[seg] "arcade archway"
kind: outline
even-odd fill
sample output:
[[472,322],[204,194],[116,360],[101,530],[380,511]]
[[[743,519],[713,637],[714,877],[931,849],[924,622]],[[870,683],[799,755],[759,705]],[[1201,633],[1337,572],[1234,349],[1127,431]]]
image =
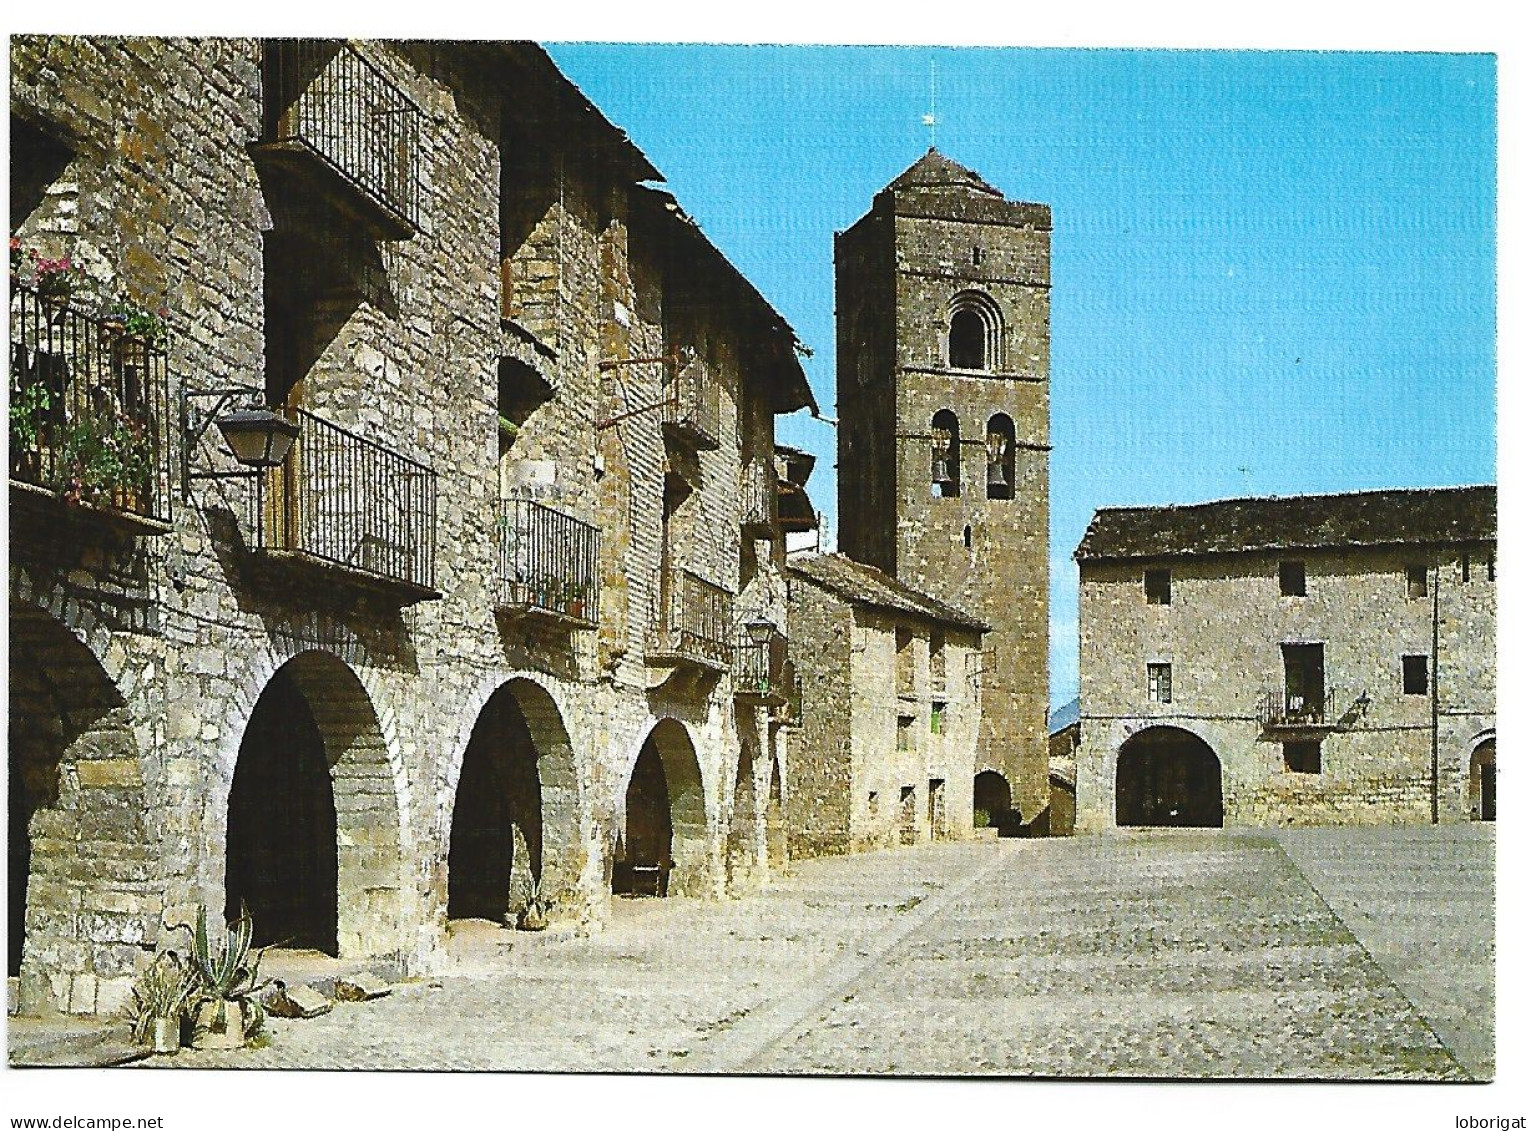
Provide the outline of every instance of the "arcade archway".
[[616,894],[671,895],[703,895],[709,885],[709,844],[703,785],[694,748],[685,728],[675,720],[663,720],[654,728],[642,746],[626,788],[621,837],[614,860],[613,889]]
[[1159,726],[1137,733],[1122,746],[1116,766],[1116,825],[1135,827],[1222,827],[1224,817],[1220,760],[1208,744],[1191,732],[1175,727]]

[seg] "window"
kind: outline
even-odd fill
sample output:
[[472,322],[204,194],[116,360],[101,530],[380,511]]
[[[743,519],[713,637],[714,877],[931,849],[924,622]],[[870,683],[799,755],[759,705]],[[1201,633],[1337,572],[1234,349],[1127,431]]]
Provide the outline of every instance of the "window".
[[992,299],[979,291],[965,291],[954,296],[949,305],[949,326],[947,339],[948,363],[950,368],[975,370],[995,370],[1003,368],[1003,323],[1000,309]]
[[1306,576],[1305,563],[1300,561],[1282,561],[1279,565],[1279,579],[1281,595],[1287,596],[1302,597],[1306,596]]
[[931,423],[931,494],[936,497],[957,497],[960,492],[960,441],[958,421],[954,413],[946,409],[935,414]]
[[1171,571],[1167,569],[1146,569],[1144,576],[1144,585],[1147,605],[1169,605],[1171,601]]
[[972,253],[972,264],[979,267],[983,261],[983,249],[979,246],[973,246]]
[[1149,701],[1168,704],[1172,702],[1172,663],[1148,663],[1147,668]]
[[930,732],[935,735],[941,735],[945,733],[945,717],[946,707],[944,703],[932,703],[930,717]]
[[973,537],[972,532],[972,528],[970,524],[965,524],[963,531],[963,544],[966,549],[972,548]]
[[1287,771],[1292,773],[1319,774],[1321,770],[1321,742],[1316,740],[1304,740],[1300,741],[1288,741],[1283,744],[1285,766]]
[[1290,643],[1281,645],[1284,672],[1285,716],[1288,720],[1321,722],[1328,712],[1325,670],[1325,646],[1321,643]]
[[998,413],[988,421],[986,441],[987,465],[987,498],[992,499],[1012,499],[1015,495],[1015,463],[1016,441],[1014,425],[1009,415]]
[[899,693],[910,692],[914,686],[914,664],[912,638],[912,633],[909,628],[897,627],[895,631],[896,671],[897,689]]
[[910,751],[914,748],[913,739],[913,730],[915,723],[915,716],[899,716],[897,722],[897,750],[904,752]]
[[1428,596],[1428,567],[1424,564],[1415,563],[1408,566],[1406,571],[1407,589],[1407,598],[1412,599],[1421,599]]
[[1463,584],[1469,583],[1471,574],[1470,559],[1470,554],[1463,554],[1461,557],[1461,580]]
[[1429,686],[1428,657],[1424,655],[1404,655],[1402,659],[1403,675],[1403,695],[1428,695]]

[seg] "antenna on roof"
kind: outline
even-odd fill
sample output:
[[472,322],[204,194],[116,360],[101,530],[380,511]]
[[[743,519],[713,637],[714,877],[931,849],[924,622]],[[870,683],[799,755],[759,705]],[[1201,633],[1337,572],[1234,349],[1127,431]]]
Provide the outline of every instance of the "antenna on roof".
[[923,115],[923,124],[928,128],[930,136],[930,149],[936,149],[936,142],[938,118],[936,108],[936,62],[930,59],[930,104],[928,112]]

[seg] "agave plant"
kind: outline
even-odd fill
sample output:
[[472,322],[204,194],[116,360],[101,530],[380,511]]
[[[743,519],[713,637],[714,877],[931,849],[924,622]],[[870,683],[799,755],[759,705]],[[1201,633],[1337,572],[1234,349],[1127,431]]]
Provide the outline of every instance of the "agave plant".
[[242,1038],[254,1035],[261,1027],[266,1013],[257,997],[271,982],[258,980],[261,949],[251,950],[253,920],[243,901],[239,917],[226,927],[223,941],[217,944],[210,938],[206,907],[200,906],[196,926],[192,933],[192,964],[198,979],[197,995],[200,1005],[211,1005],[211,1027],[228,1033],[230,1025],[229,1009],[234,1006]]
[[202,982],[199,969],[184,961],[173,950],[160,953],[136,980],[132,990],[133,1004],[133,1038],[140,1043],[148,1043],[154,1021],[163,1019],[174,1022],[179,1029],[181,1020],[195,1008]]

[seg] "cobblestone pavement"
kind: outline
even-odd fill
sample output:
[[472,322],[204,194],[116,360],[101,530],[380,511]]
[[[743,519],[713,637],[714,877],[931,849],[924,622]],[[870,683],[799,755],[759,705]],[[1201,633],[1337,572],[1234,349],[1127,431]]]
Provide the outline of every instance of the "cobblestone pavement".
[[[925,846],[803,863],[761,895],[717,904],[688,901],[620,900],[610,928],[593,937],[468,930],[455,942],[462,973],[407,985],[382,1001],[338,1005],[329,1015],[306,1021],[271,1020],[271,1047],[229,1053],[185,1052],[155,1065],[250,1067],[799,1072],[1467,1079],[1436,1032],[1270,835],[1190,832]],[[1390,837],[1393,831],[1351,830],[1331,852],[1348,852],[1349,837]],[[1480,841],[1449,839],[1444,848],[1477,858]],[[1391,868],[1396,855],[1365,855]]]

